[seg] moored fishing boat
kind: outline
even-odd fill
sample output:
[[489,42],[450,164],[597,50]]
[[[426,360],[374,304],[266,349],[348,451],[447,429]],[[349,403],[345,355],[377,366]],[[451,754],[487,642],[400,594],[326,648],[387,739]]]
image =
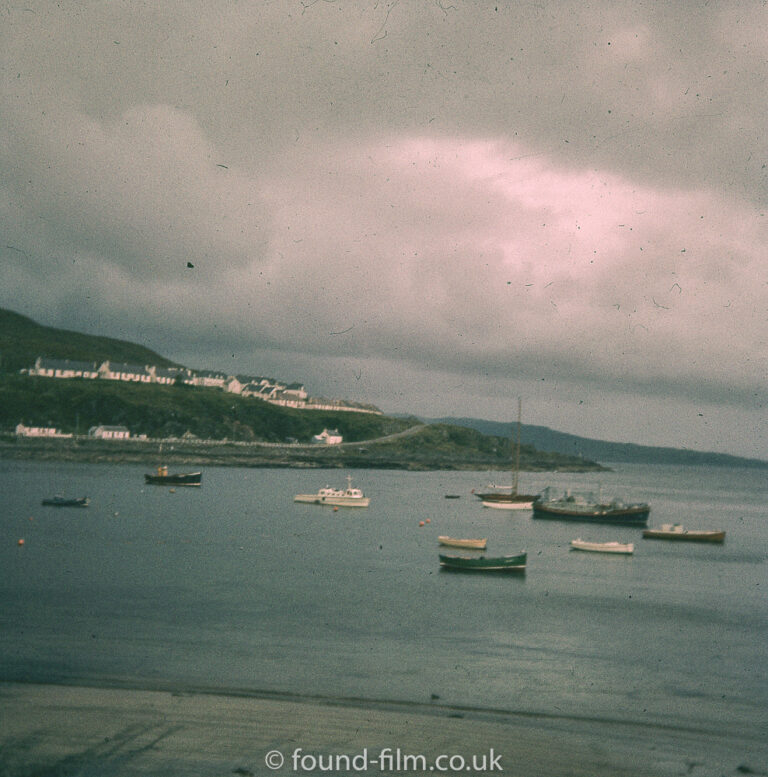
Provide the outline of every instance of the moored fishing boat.
[[201,486],[202,473],[200,472],[169,474],[167,466],[160,465],[155,474],[145,474],[145,484],[177,486]]
[[439,554],[439,558],[441,567],[452,570],[480,572],[522,572],[526,570],[527,554],[524,550],[520,554],[494,557],[476,556],[462,556]]
[[662,524],[661,527],[647,529],[643,530],[642,534],[644,538],[653,539],[660,539],[684,541],[705,542],[720,543],[724,542],[725,536],[725,530],[685,530],[682,524]]
[[358,488],[353,488],[351,484],[351,475],[347,475],[347,489],[338,489],[328,486],[319,489],[317,493],[313,494],[296,494],[293,502],[307,503],[341,507],[368,507],[370,502],[370,498],[365,496],[362,490]]
[[620,554],[624,554],[628,555],[634,552],[634,543],[621,543],[616,541],[600,542],[590,542],[579,538],[571,541],[571,547],[575,550],[606,553]]
[[459,548],[484,550],[487,545],[487,538],[479,538],[475,539],[471,538],[454,538],[447,536],[441,535],[437,537],[440,545]]
[[584,522],[598,522],[637,525],[646,525],[651,507],[646,503],[626,503],[616,498],[608,500],[590,493],[582,494],[567,492],[562,497],[553,497],[549,488],[533,503],[533,518],[548,518]]

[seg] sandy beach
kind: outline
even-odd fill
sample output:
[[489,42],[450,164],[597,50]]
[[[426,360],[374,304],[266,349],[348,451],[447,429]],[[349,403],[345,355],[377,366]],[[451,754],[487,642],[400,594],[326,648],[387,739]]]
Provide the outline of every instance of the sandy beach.
[[441,706],[439,698],[429,705],[406,705],[327,699],[270,698],[189,690],[158,690],[5,683],[0,684],[0,776],[5,777],[84,775],[103,777],[288,774],[322,770],[334,773],[413,773],[473,771],[485,761],[486,773],[495,771],[528,777],[597,777],[613,775],[710,775],[767,774],[766,747],[758,742],[735,742],[710,731],[674,730],[639,724],[537,716]]

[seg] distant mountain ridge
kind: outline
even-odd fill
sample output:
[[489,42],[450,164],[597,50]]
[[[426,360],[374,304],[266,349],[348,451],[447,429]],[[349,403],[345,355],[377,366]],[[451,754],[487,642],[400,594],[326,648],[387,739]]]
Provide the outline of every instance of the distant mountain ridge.
[[[768,468],[768,461],[712,452],[705,452],[665,447],[647,446],[630,443],[603,441],[556,431],[544,426],[521,424],[521,443],[534,446],[537,450],[580,456],[586,459],[603,462],[648,463],[664,464],[734,466],[761,468]],[[443,423],[468,427],[485,434],[510,438],[514,424],[471,418],[457,418],[453,417],[427,418],[419,417],[424,423]]]

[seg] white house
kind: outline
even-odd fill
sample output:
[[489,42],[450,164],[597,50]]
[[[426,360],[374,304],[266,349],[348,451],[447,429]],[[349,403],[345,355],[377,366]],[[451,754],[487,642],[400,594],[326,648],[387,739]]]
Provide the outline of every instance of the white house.
[[229,393],[239,394],[238,395],[242,393],[244,385],[237,377],[231,376],[225,381],[223,389]]
[[148,370],[151,376],[152,382],[162,385],[173,385],[176,381],[183,373],[176,369],[172,369],[153,366],[149,366]]
[[312,443],[319,444],[334,445],[342,443],[343,438],[336,429],[331,430],[325,429],[318,435],[314,435],[312,438]]
[[65,359],[64,360],[45,358],[47,357],[37,357],[34,366],[28,370],[28,375],[59,378],[81,378],[94,379],[98,377],[98,368],[95,363]]
[[130,438],[130,431],[124,426],[118,426],[100,425],[89,428],[88,436],[100,439],[110,439],[117,440]]
[[274,395],[273,403],[282,406],[298,408],[303,408],[306,404],[308,396],[304,386],[299,383],[292,383],[285,387]]
[[196,386],[214,388],[219,388],[224,389],[227,380],[229,376],[221,372],[206,370],[198,370],[193,373],[192,384]]
[[127,382],[132,382],[149,383],[153,382],[153,375],[147,367],[122,363],[113,363],[107,359],[99,368],[99,375],[101,379],[115,380]]
[[74,435],[71,434],[65,434],[52,427],[28,427],[20,423],[16,427],[15,432],[17,436],[23,437],[70,438]]

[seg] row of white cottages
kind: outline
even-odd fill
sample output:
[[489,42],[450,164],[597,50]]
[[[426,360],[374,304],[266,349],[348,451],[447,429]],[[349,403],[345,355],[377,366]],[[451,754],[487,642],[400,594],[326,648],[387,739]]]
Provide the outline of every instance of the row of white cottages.
[[[58,439],[67,438],[73,438],[73,433],[64,433],[54,427],[45,427],[27,426],[20,422],[15,428],[15,432],[18,437],[49,438],[54,438]],[[98,425],[90,428],[88,432],[88,436],[100,439],[110,439],[121,440],[130,438],[131,434],[127,427],[123,426],[105,425]],[[147,434],[139,435],[138,439],[147,439]]]
[[297,383],[286,384],[267,377],[233,376],[221,372],[205,370],[194,371],[183,367],[172,367],[166,368],[148,365],[142,366],[106,361],[101,364],[89,362],[38,357],[33,367],[21,371],[28,375],[65,379],[98,379],[150,384],[173,385],[178,382],[192,386],[218,389],[245,397],[255,397],[280,406],[310,409],[343,410],[381,414],[380,410],[374,406],[340,400],[309,397],[303,384]]

